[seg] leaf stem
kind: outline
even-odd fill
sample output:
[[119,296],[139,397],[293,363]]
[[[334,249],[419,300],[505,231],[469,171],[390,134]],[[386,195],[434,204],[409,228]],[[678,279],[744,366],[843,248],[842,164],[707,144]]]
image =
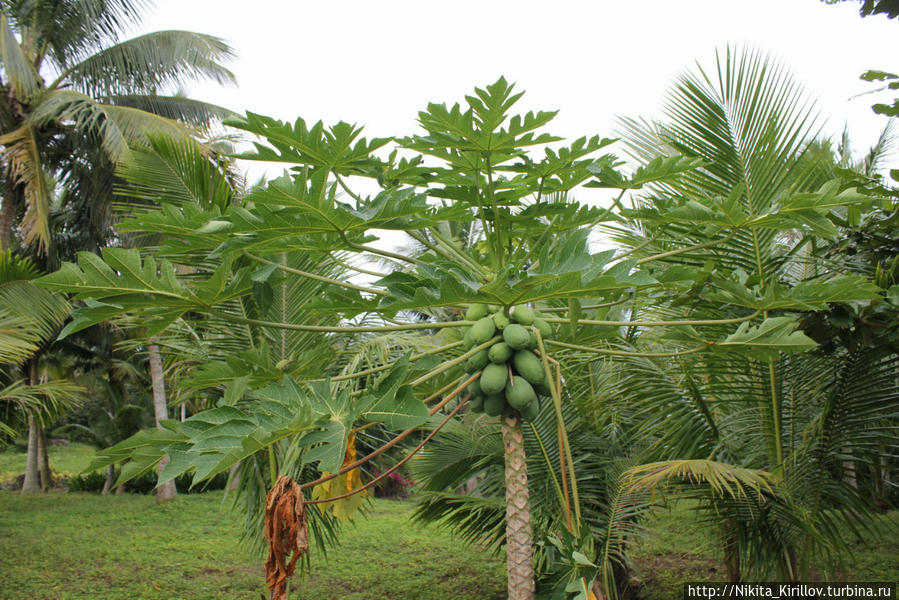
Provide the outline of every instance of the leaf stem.
[[731,239],[736,234],[732,233],[720,239],[674,250],[645,257],[637,260],[636,264],[638,265],[655,260],[681,254],[687,252],[714,246],[725,242]]
[[[307,489],[330,480],[362,465],[390,449],[419,428],[413,427],[405,430],[388,442],[364,457],[350,464],[343,467],[336,472],[321,477],[313,481],[305,483],[300,485],[300,489]],[[471,377],[460,385],[450,394],[439,403],[429,410],[429,414],[432,416],[465,389],[469,385],[480,377],[480,373],[476,373]]]
[[[626,326],[649,327],[663,327],[683,325],[702,325],[735,324],[751,320],[761,314],[762,311],[758,310],[744,317],[725,319],[669,321],[612,321],[581,319],[577,320],[579,324],[602,326]],[[565,319],[550,317],[546,317],[544,320],[551,323],[568,323],[569,319]]]
[[[609,307],[621,304],[628,301],[629,298],[623,298],[623,299],[611,302],[587,305],[580,306],[582,310],[589,310]],[[556,307],[552,308],[540,308],[540,313],[546,313],[567,312],[570,307]]]
[[445,362],[439,367],[430,371],[413,381],[408,385],[414,387],[460,364],[479,351],[484,350],[502,340],[501,336],[494,336],[494,337],[480,345],[474,347],[455,359]]
[[[323,378],[304,380],[307,382],[319,382],[328,381],[335,382],[349,380],[380,372],[392,368],[396,363],[394,362],[352,373],[329,378]],[[462,345],[464,343],[462,340],[420,353],[409,356],[410,361],[416,360],[430,355],[439,353]]]
[[424,323],[412,323],[400,325],[376,326],[325,326],[303,325],[288,323],[283,323],[240,317],[212,309],[210,313],[226,320],[259,326],[301,331],[344,333],[383,332],[425,329],[437,329],[449,327],[457,327],[473,325],[473,321],[459,321]]
[[274,262],[244,251],[244,255],[251,259],[264,264],[271,265],[275,265],[278,270],[297,275],[321,282],[375,295],[386,296],[391,295],[387,292],[379,289],[358,285],[343,281],[337,280],[301,270],[279,263]]
[[[446,415],[442,422],[435,427],[425,438],[402,459],[393,466],[369,482],[350,492],[337,496],[306,501],[307,504],[315,504],[328,503],[349,497],[359,493],[374,485],[394,472],[407,462],[431,440],[455,415],[467,402],[471,396],[469,395],[459,401],[456,407]],[[301,488],[306,487],[306,483]]]
[[545,344],[592,353],[619,356],[624,356],[647,357],[653,358],[658,357],[669,357],[680,356],[700,352],[709,348],[712,344],[710,343],[685,350],[668,352],[635,352],[598,348],[578,345],[551,340],[546,340]]

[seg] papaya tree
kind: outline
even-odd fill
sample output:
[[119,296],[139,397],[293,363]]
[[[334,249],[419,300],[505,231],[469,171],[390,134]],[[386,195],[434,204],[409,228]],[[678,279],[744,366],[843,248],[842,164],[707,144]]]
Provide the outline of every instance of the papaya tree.
[[[718,301],[730,310],[726,318],[709,318],[692,310],[693,282],[709,280],[708,264],[689,264],[656,277],[652,266],[659,261],[724,243],[751,230],[769,232],[820,227],[838,208],[868,204],[867,196],[829,184],[816,192],[786,193],[762,211],[737,191],[725,198],[685,194],[668,199],[664,211],[624,211],[621,198],[647,184],[671,181],[703,165],[702,158],[658,157],[628,175],[608,148],[615,140],[593,136],[567,142],[544,131],[556,112],[512,113],[522,94],[502,78],[453,105],[431,104],[418,115],[422,133],[404,138],[362,138],[359,126],[287,123],[252,113],[229,123],[261,140],[242,158],[284,163],[290,172],[250,192],[239,204],[201,206],[197,202],[169,203],[134,216],[124,227],[163,235],[164,241],[152,251],[105,249],[102,257],[86,253],[39,282],[83,301],[63,335],[125,313],[139,314],[148,336],[159,335],[177,323],[210,317],[233,325],[311,334],[333,344],[355,334],[413,332],[434,339],[433,347],[339,376],[315,376],[292,370],[303,348],[295,348],[269,371],[258,369],[227,382],[217,406],[181,422],[163,422],[164,429],[144,431],[101,453],[93,468],[123,461],[121,482],[151,470],[166,457],[160,483],[190,471],[196,484],[249,458],[273,457],[272,447],[287,440],[296,469],[315,468],[316,478],[297,484],[271,460],[268,533],[273,548],[268,571],[273,597],[284,598],[287,577],[307,547],[304,504],[317,505],[345,518],[359,503],[363,492],[403,464],[460,413],[481,411],[501,421],[505,471],[505,537],[509,599],[523,600],[535,597],[534,546],[522,422],[539,415],[554,414],[559,452],[544,454],[561,510],[557,525],[572,541],[589,537],[563,413],[568,400],[558,352],[580,357],[629,352],[564,342],[565,331],[637,329],[658,332],[653,358],[705,353],[768,356],[813,348],[790,314],[766,315],[768,308],[803,310],[815,295],[822,302],[864,298],[874,293],[862,278],[844,280],[836,288],[755,289],[724,273]],[[673,239],[662,252],[642,255],[595,250],[589,236],[598,224],[621,222],[643,218],[703,228],[706,238],[699,244]],[[323,291],[303,304],[304,320],[279,321],[264,316],[283,280],[313,280]],[[607,577],[599,577],[584,554],[568,549],[573,566],[564,594],[613,596]],[[683,300],[671,318],[640,320],[637,311],[608,312],[638,294],[642,297],[678,294]],[[422,429],[429,431],[406,457],[365,483],[358,468]],[[287,254],[358,268],[360,277],[339,277],[289,264]],[[356,435],[375,422],[394,434],[383,446],[357,458]],[[573,193],[584,186],[615,190],[608,209],[576,201]],[[399,233],[409,237],[425,251],[401,253],[389,246]]]

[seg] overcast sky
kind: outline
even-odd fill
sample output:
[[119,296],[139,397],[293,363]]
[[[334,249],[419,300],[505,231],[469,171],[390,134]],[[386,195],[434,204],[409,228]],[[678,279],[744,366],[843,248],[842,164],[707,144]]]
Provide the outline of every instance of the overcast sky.
[[[343,120],[365,126],[365,136],[407,135],[416,131],[415,115],[431,101],[452,103],[503,75],[526,92],[520,109],[561,110],[549,131],[570,138],[591,135],[613,136],[617,117],[656,117],[675,76],[700,64],[712,70],[716,51],[730,44],[769,52],[783,63],[818,101],[827,135],[837,137],[847,123],[857,156],[873,144],[887,121],[869,108],[881,96],[857,95],[873,88],[858,78],[866,69],[899,70],[899,23],[880,16],[860,19],[856,1],[830,6],[816,0],[599,0],[581,2],[384,0],[380,1],[156,0],[156,8],[149,11],[142,30],[184,29],[216,35],[231,43],[239,56],[231,65],[239,86],[225,89],[211,84],[196,84],[187,91],[192,97],[214,102],[241,113],[247,110],[291,121],[301,115],[307,122]],[[249,167],[251,177],[280,174],[282,166],[267,169],[260,165]]]

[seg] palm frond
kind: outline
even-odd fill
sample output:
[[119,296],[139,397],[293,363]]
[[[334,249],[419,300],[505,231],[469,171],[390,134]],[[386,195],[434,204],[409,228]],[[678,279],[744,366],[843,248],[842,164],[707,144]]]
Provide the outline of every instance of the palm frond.
[[152,94],[175,87],[192,80],[209,79],[220,84],[235,83],[235,76],[219,63],[234,57],[233,50],[222,40],[213,36],[186,31],[172,31],[152,32],[114,45],[95,53],[76,64],[69,66],[58,79],[71,85],[73,89],[94,97],[139,93]]
[[31,96],[38,88],[40,80],[37,71],[23,51],[11,28],[5,11],[0,14],[0,65],[5,76],[20,102],[27,102]]
[[205,127],[214,122],[236,114],[229,109],[213,104],[180,96],[144,95],[134,93],[100,96],[96,99],[105,104],[134,108],[155,114],[168,119],[179,121],[198,127]]
[[689,485],[707,484],[716,495],[723,497],[738,497],[747,495],[749,490],[756,492],[773,490],[771,475],[762,471],[741,468],[715,461],[695,460],[675,460],[644,464],[629,468],[623,477],[623,484],[628,491],[654,491],[661,487],[675,483],[685,483]]
[[26,124],[0,137],[0,145],[4,146],[3,157],[8,164],[13,180],[23,189],[26,205],[26,211],[21,225],[26,243],[37,242],[44,251],[50,245],[49,216],[53,192],[44,168],[35,127],[30,124]]
[[204,209],[215,207],[223,211],[234,202],[234,192],[221,166],[215,162],[206,150],[194,141],[186,139],[175,139],[151,134],[148,146],[136,149],[119,165],[118,174],[128,183],[119,190],[125,196],[153,204],[164,203],[180,204],[184,202],[191,202]]

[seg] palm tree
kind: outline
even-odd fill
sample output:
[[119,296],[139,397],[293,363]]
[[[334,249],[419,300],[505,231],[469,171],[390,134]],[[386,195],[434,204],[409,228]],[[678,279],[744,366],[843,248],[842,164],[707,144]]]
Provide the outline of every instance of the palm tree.
[[[828,353],[820,351],[791,356],[774,353],[765,361],[715,353],[666,359],[633,357],[605,364],[595,385],[595,402],[629,413],[629,439],[650,444],[641,457],[687,473],[697,464],[691,475],[705,487],[704,506],[717,524],[729,577],[738,581],[747,571],[794,580],[806,576],[812,558],[830,558],[846,548],[835,522],[866,524],[871,512],[846,472],[847,465],[877,463],[876,450],[895,445],[887,416],[898,392],[895,381],[896,354],[877,346]],[[687,310],[721,319],[720,297],[732,292],[785,299],[784,308],[767,310],[765,316],[803,310],[795,300],[804,288],[826,290],[834,302],[816,302],[805,310],[822,311],[851,296],[851,290],[841,291],[833,276],[846,271],[831,261],[824,265],[812,249],[837,232],[832,224],[812,220],[783,235],[763,226],[749,226],[725,237],[711,224],[688,222],[660,224],[652,216],[680,209],[684,196],[751,216],[773,212],[793,195],[816,190],[833,175],[831,156],[823,162],[810,143],[817,133],[813,106],[783,69],[762,55],[727,51],[711,73],[702,70],[679,78],[666,107],[664,123],[624,121],[633,156],[642,162],[673,153],[703,158],[706,166],[657,186],[636,201],[632,226],[614,233],[637,256],[667,251],[687,241],[699,247],[671,258],[668,268],[700,270],[711,259],[717,267],[690,282],[703,300],[688,306],[674,293],[664,298],[643,298],[632,310],[646,318],[675,318]],[[773,490],[734,495],[722,494],[707,483],[713,468],[736,475],[746,468],[769,472]],[[632,330],[616,341],[622,349],[650,348],[658,341],[642,332]]]
[[50,216],[54,193],[60,183],[71,190],[85,168],[111,167],[129,153],[129,144],[145,142],[148,131],[185,137],[193,127],[202,127],[230,112],[219,107],[180,96],[158,94],[194,79],[206,78],[222,83],[234,82],[233,74],[220,64],[234,55],[228,45],[216,37],[185,31],[160,31],[121,41],[122,33],[139,22],[144,2],[137,0],[5,0],[0,5],[0,85],[4,98],[0,105],[0,169],[3,185],[0,213],[0,247],[9,249],[18,213],[24,209],[20,225],[25,244],[36,243],[45,253],[51,245]]
[[[0,436],[4,437],[27,425],[29,435],[28,457],[23,492],[32,492],[48,486],[49,467],[44,469],[44,478],[40,477],[38,459],[40,446],[43,441],[42,428],[55,419],[59,413],[74,405],[79,397],[80,387],[64,379],[46,381],[41,375],[40,357],[70,312],[70,306],[63,296],[45,292],[30,282],[40,274],[31,262],[6,252],[0,255],[0,321],[4,333],[0,337],[0,383]],[[46,447],[42,454],[46,458]]]

